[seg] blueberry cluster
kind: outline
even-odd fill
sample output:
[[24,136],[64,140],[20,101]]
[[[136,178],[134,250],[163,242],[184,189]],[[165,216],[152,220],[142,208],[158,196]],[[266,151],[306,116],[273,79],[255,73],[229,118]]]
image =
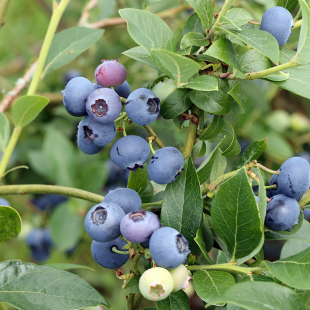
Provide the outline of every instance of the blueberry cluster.
[[[186,277],[174,275],[173,270],[180,267],[186,260],[190,252],[188,245],[188,241],[175,229],[168,227],[162,227],[158,217],[154,213],[141,209],[142,203],[140,196],[136,191],[128,188],[119,188],[108,193],[102,202],[91,208],[87,214],[85,220],[85,228],[89,236],[93,239],[91,247],[91,252],[94,259],[98,264],[106,268],[113,269],[119,268],[125,264],[129,258],[128,250],[128,243],[133,243],[137,244],[141,247],[149,248],[149,254],[154,262],[158,267],[150,269],[143,274],[140,280],[141,292],[143,296],[151,300],[160,300],[165,298],[174,290],[185,289],[188,276],[185,266],[182,275],[186,270]],[[175,282],[172,278],[176,278]]]
[[307,191],[310,185],[310,166],[308,161],[301,157],[292,157],[284,162],[279,169],[280,173],[279,175],[275,174],[270,178],[270,185],[276,185],[276,188],[270,190],[268,195],[271,199],[267,206],[265,222],[266,227],[275,231],[291,230],[292,226],[298,224],[298,220],[300,213],[300,208],[298,202]]

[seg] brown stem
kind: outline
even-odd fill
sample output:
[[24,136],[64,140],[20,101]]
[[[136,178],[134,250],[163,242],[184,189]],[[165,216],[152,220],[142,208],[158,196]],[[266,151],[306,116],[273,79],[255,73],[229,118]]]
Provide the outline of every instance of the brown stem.
[[154,131],[150,126],[151,125],[145,125],[144,128],[146,129],[150,136],[154,136],[157,138],[154,141],[157,145],[159,148],[164,148],[165,146],[162,142],[158,137]]
[[87,25],[89,16],[90,14],[90,10],[94,8],[98,3],[98,0],[89,0],[89,1],[85,7],[84,8],[82,12],[81,17],[78,24],[79,26],[83,26]]

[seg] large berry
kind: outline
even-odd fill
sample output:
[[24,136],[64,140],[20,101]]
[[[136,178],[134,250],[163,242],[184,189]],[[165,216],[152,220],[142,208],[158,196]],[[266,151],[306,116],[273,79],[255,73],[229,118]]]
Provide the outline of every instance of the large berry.
[[279,170],[281,171],[279,176],[278,181],[279,186],[285,195],[289,196],[298,200],[300,200],[309,188],[310,166],[308,161],[303,158],[299,157],[292,157],[284,162]]
[[128,243],[120,238],[116,239],[108,242],[102,242],[92,241],[91,248],[91,252],[94,259],[98,264],[105,268],[112,269],[116,269],[121,267],[127,262],[129,258],[129,254],[121,254],[113,252],[112,249],[114,246],[118,251],[122,251],[122,248]]
[[300,212],[299,204],[296,200],[283,194],[281,194],[273,197],[271,201],[267,205],[267,210],[265,219],[265,223],[266,227],[272,230],[276,231],[280,231],[290,229],[293,225],[297,223]]
[[9,202],[7,200],[0,197],[0,206],[10,206]]
[[126,81],[124,82],[120,85],[115,87],[114,89],[115,91],[119,96],[127,99],[131,92],[130,86],[128,82]]
[[113,122],[118,117],[120,113],[122,108],[122,104],[120,98],[115,91],[108,88],[99,88],[91,93],[88,97],[86,103],[86,109],[89,116],[96,121],[104,124]]
[[275,6],[267,10],[264,14],[261,21],[260,30],[264,30],[268,32],[274,36],[278,42],[280,46],[285,45],[292,33],[291,29],[294,25],[293,18],[291,14],[288,10],[284,8],[279,6]]
[[106,202],[111,202],[115,203],[121,207],[124,210],[125,214],[138,210],[140,210],[142,205],[142,201],[138,193],[135,191],[129,188],[117,188],[117,189],[109,191],[109,192],[105,197],[103,201]]
[[278,181],[279,175],[276,174],[272,175],[272,176],[270,180],[269,185],[275,185],[278,187],[275,189],[270,189],[271,196],[274,196],[279,194],[283,194],[283,192],[278,183]]
[[66,86],[66,87],[62,92],[64,98],[63,100],[63,104],[69,114],[78,117],[85,116],[87,115],[86,108],[86,101],[88,97],[96,88],[95,84],[92,83],[87,79],[83,77],[77,77],[70,80]]
[[173,269],[177,267],[185,262],[190,252],[188,245],[188,241],[184,237],[184,236],[174,229],[169,227],[164,227],[157,230],[152,234],[149,245],[150,253],[152,258],[157,265],[169,269]]
[[132,136],[127,136],[123,137],[115,142],[111,149],[110,154],[111,160],[119,167],[123,169],[128,169],[132,171],[136,171],[139,167],[143,167],[143,165],[149,157],[150,153],[150,149],[148,143],[142,138],[138,136],[130,135]]
[[96,154],[101,151],[102,147],[95,145],[88,135],[85,135],[83,127],[84,119],[79,123],[79,124],[77,128],[77,144],[79,148],[83,153],[91,155]]
[[156,267],[147,270],[143,273],[139,281],[139,289],[144,298],[153,301],[159,301],[164,299],[168,297],[172,291],[174,286],[173,278],[170,273],[165,268]]
[[177,149],[173,147],[164,147],[166,148],[159,149],[151,158],[148,164],[148,173],[150,178],[155,182],[159,184],[167,184],[175,180],[175,178],[179,175],[182,168],[183,168],[184,162],[183,156],[181,152]]
[[96,205],[90,209],[85,218],[85,223],[84,221],[85,228],[89,236],[94,240],[100,242],[107,242],[115,239],[120,236],[120,223],[125,214],[122,208],[116,204],[111,202],[103,202]]
[[95,121],[94,121],[91,117],[87,116],[81,121],[79,126],[81,126],[84,133],[84,139],[89,138],[93,144],[98,145],[96,146],[102,147],[112,142],[115,137],[116,133],[116,127],[114,122],[105,124],[99,123]]
[[134,91],[129,95],[127,99],[125,108],[128,116],[135,124],[142,125],[146,125],[150,124],[156,120],[159,114],[160,110],[160,101],[152,91],[145,88],[141,88]]
[[154,213],[143,210],[138,210],[133,212],[129,213],[122,219],[120,227],[122,236],[129,241],[135,243],[141,243],[145,242],[149,240],[154,231],[158,229],[162,226],[157,215],[154,214]]
[[116,60],[102,60],[102,64],[101,64],[96,68],[95,72],[95,76],[97,83],[104,87],[118,86],[125,82],[125,81],[127,77],[127,71],[125,67]]
[[176,268],[169,271],[172,276],[174,281],[174,285],[173,292],[179,291],[181,289],[185,290],[189,285],[189,282],[192,278],[188,275],[188,271],[186,267],[182,264]]

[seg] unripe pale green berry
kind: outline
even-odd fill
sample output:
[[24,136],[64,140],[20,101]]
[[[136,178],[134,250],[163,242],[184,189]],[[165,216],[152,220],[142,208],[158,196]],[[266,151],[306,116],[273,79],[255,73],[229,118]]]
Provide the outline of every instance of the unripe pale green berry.
[[174,282],[172,277],[169,271],[163,268],[159,267],[155,267],[147,270],[142,275],[139,281],[139,289],[142,295],[147,299],[153,301],[159,301],[164,299],[168,297],[172,291],[174,286]]
[[170,94],[176,89],[176,85],[174,81],[172,79],[168,79],[163,82],[160,82],[153,87],[152,90],[157,97],[159,98],[161,103],[163,103]]
[[171,274],[174,281],[174,285],[173,292],[179,291],[181,289],[185,289],[189,286],[189,282],[192,278],[188,275],[188,271],[184,265],[179,265],[177,268],[169,270],[169,271]]

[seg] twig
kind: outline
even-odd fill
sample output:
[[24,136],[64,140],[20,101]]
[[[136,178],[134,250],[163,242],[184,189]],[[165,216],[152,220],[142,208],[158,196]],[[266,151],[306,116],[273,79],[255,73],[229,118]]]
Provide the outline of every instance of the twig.
[[94,8],[98,3],[98,0],[90,0],[84,8],[82,12],[81,17],[78,23],[79,26],[83,26],[87,25],[89,16],[90,14],[90,10]]
[[10,0],[0,0],[0,29],[4,24],[4,17],[8,7]]
[[158,137],[154,131],[150,126],[151,125],[145,125],[144,127],[150,135],[150,136],[154,136],[157,138],[154,141],[157,145],[159,148],[164,148],[165,146],[162,142]]

